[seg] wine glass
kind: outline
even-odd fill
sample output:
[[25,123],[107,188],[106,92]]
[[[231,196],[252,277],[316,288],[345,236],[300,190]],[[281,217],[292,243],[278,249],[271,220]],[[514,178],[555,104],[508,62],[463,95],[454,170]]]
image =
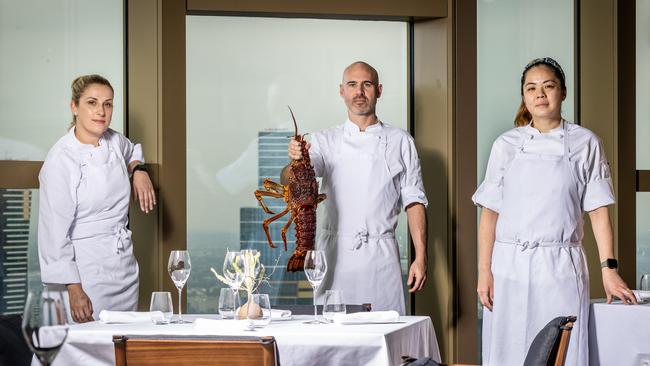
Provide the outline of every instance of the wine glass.
[[228,281],[229,286],[233,292],[235,304],[234,302],[235,317],[237,317],[238,301],[237,293],[245,278],[244,257],[241,252],[238,251],[234,252],[228,251],[224,259],[223,270],[223,275]]
[[28,295],[24,310],[24,317],[22,323],[22,329],[23,335],[29,347],[34,353],[42,365],[46,366],[52,363],[67,338],[68,330],[67,318],[63,295],[60,291],[52,290],[45,287],[41,291],[31,292]]
[[304,262],[304,272],[313,289],[314,307],[314,320],[306,322],[308,324],[321,324],[322,322],[317,319],[316,291],[322,282],[327,271],[327,264],[324,252],[321,250],[308,250]]
[[247,308],[246,317],[248,322],[246,330],[253,331],[255,327],[264,327],[271,322],[271,311],[269,295],[267,294],[251,294],[251,299],[247,303]]
[[168,264],[168,271],[170,276],[178,290],[178,319],[171,323],[190,323],[192,322],[182,320],[181,307],[181,297],[182,289],[190,276],[191,270],[191,263],[189,254],[187,250],[173,250],[170,254]]

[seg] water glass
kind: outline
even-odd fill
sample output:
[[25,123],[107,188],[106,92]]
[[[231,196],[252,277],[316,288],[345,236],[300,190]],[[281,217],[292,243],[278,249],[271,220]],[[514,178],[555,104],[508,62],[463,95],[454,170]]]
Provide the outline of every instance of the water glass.
[[152,292],[150,306],[150,312],[159,311],[162,313],[162,317],[152,315],[152,322],[158,325],[165,324],[169,324],[173,315],[173,307],[172,300],[170,292]]
[[239,303],[238,296],[239,298],[238,292],[234,292],[229,288],[221,288],[220,293],[218,305],[218,311],[223,319],[233,319],[234,317],[236,307]]
[[346,306],[343,300],[342,291],[340,290],[326,290],[323,308],[323,316],[327,321],[332,322],[335,314],[346,314]]
[[650,274],[643,274],[640,279],[640,281],[639,290],[646,291],[650,291]]
[[247,330],[253,331],[256,328],[264,327],[271,322],[271,309],[269,295],[267,294],[251,294],[249,300],[246,305],[247,307]]

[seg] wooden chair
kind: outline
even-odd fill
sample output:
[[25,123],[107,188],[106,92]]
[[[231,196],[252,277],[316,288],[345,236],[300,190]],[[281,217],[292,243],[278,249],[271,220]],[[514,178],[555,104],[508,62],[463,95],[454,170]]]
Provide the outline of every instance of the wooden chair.
[[[528,351],[524,362],[524,366],[563,366],[565,362],[571,332],[573,325],[577,318],[574,316],[561,316],[550,321],[535,337]],[[415,366],[445,366],[434,361],[429,358],[416,359],[404,356],[402,365]],[[448,366],[468,366],[470,365],[452,364]]]
[[[314,315],[314,305],[299,304],[297,305],[277,305],[277,309],[290,310],[292,313],[292,315]],[[346,305],[346,313],[367,312],[371,311],[371,304],[366,303],[359,305]],[[322,314],[322,305],[317,305],[317,310],[318,314]]]
[[273,337],[227,336],[191,336],[143,335],[114,335],[113,339],[115,352],[116,366],[191,366],[225,365],[242,366],[247,365],[276,366],[280,365],[277,345]]

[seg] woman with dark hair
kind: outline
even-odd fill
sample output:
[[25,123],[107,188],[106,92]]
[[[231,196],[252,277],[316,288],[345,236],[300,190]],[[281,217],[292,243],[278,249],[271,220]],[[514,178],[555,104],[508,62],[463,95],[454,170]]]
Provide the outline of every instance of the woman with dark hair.
[[147,172],[143,165],[144,159],[140,145],[131,143],[125,136],[109,128],[113,109],[113,89],[108,80],[98,75],[85,75],[73,80],[70,106],[73,116],[71,128],[49,151],[40,173],[38,245],[42,281],[46,284],[66,285],[72,319],[76,322],[85,322],[97,319],[101,310],[136,310],[138,298],[138,266],[132,250],[131,232],[128,228],[128,210],[131,191],[130,175],[132,179],[134,197],[139,201],[141,210],[147,214],[156,203],[154,190]]
[[609,166],[601,143],[597,136],[587,129],[562,119],[561,106],[567,94],[564,71],[556,61],[548,57],[533,60],[525,67],[521,79],[521,104],[515,120],[515,128],[504,133],[493,144],[485,177],[472,199],[482,210],[479,228],[479,275],[477,291],[484,307],[483,334],[483,364],[500,366],[522,365],[532,340],[548,321],[558,316],[577,315],[577,321],[571,336],[566,365],[588,365],[589,282],[585,255],[582,246],[584,213],[588,212],[598,246],[604,288],[610,303],[613,295],[627,303],[637,303],[634,295],[618,274],[613,245],[613,236],[607,206],[614,203]]

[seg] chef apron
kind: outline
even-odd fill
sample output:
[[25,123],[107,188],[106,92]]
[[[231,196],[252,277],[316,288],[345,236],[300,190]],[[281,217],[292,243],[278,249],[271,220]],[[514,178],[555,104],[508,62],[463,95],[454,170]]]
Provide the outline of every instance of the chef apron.
[[349,304],[370,303],[373,310],[395,310],[404,315],[404,300],[398,247],[395,237],[400,194],[398,175],[401,169],[391,169],[387,160],[387,140],[385,135],[366,132],[343,131],[323,176],[323,190],[327,195],[325,202],[325,218],[318,236],[319,248],[325,251],[328,267],[325,278],[317,292],[317,301],[322,302],[322,296],[327,289],[343,290],[343,300]]
[[576,315],[577,319],[571,335],[566,366],[588,365],[588,328],[589,290],[586,260],[581,242],[583,221],[581,199],[583,189],[579,186],[570,160],[567,123],[563,121],[563,156],[538,154],[527,151],[527,144],[532,143],[534,138],[554,138],[546,135],[532,136],[520,131],[522,138],[517,152],[503,179],[503,201],[499,214],[492,257],[492,272],[494,279],[494,301],[492,313],[484,307],[483,334],[483,364],[497,366],[522,365],[534,337],[549,321],[558,316]]
[[77,216],[70,230],[70,235],[75,251],[75,260],[79,273],[83,289],[90,299],[93,307],[93,316],[96,320],[101,310],[136,311],[138,301],[138,265],[134,256],[131,238],[131,231],[127,228],[128,220],[128,209],[130,197],[130,184],[126,164],[120,153],[119,147],[102,138],[99,146],[90,152],[81,151],[81,179],[77,192],[78,197]]

